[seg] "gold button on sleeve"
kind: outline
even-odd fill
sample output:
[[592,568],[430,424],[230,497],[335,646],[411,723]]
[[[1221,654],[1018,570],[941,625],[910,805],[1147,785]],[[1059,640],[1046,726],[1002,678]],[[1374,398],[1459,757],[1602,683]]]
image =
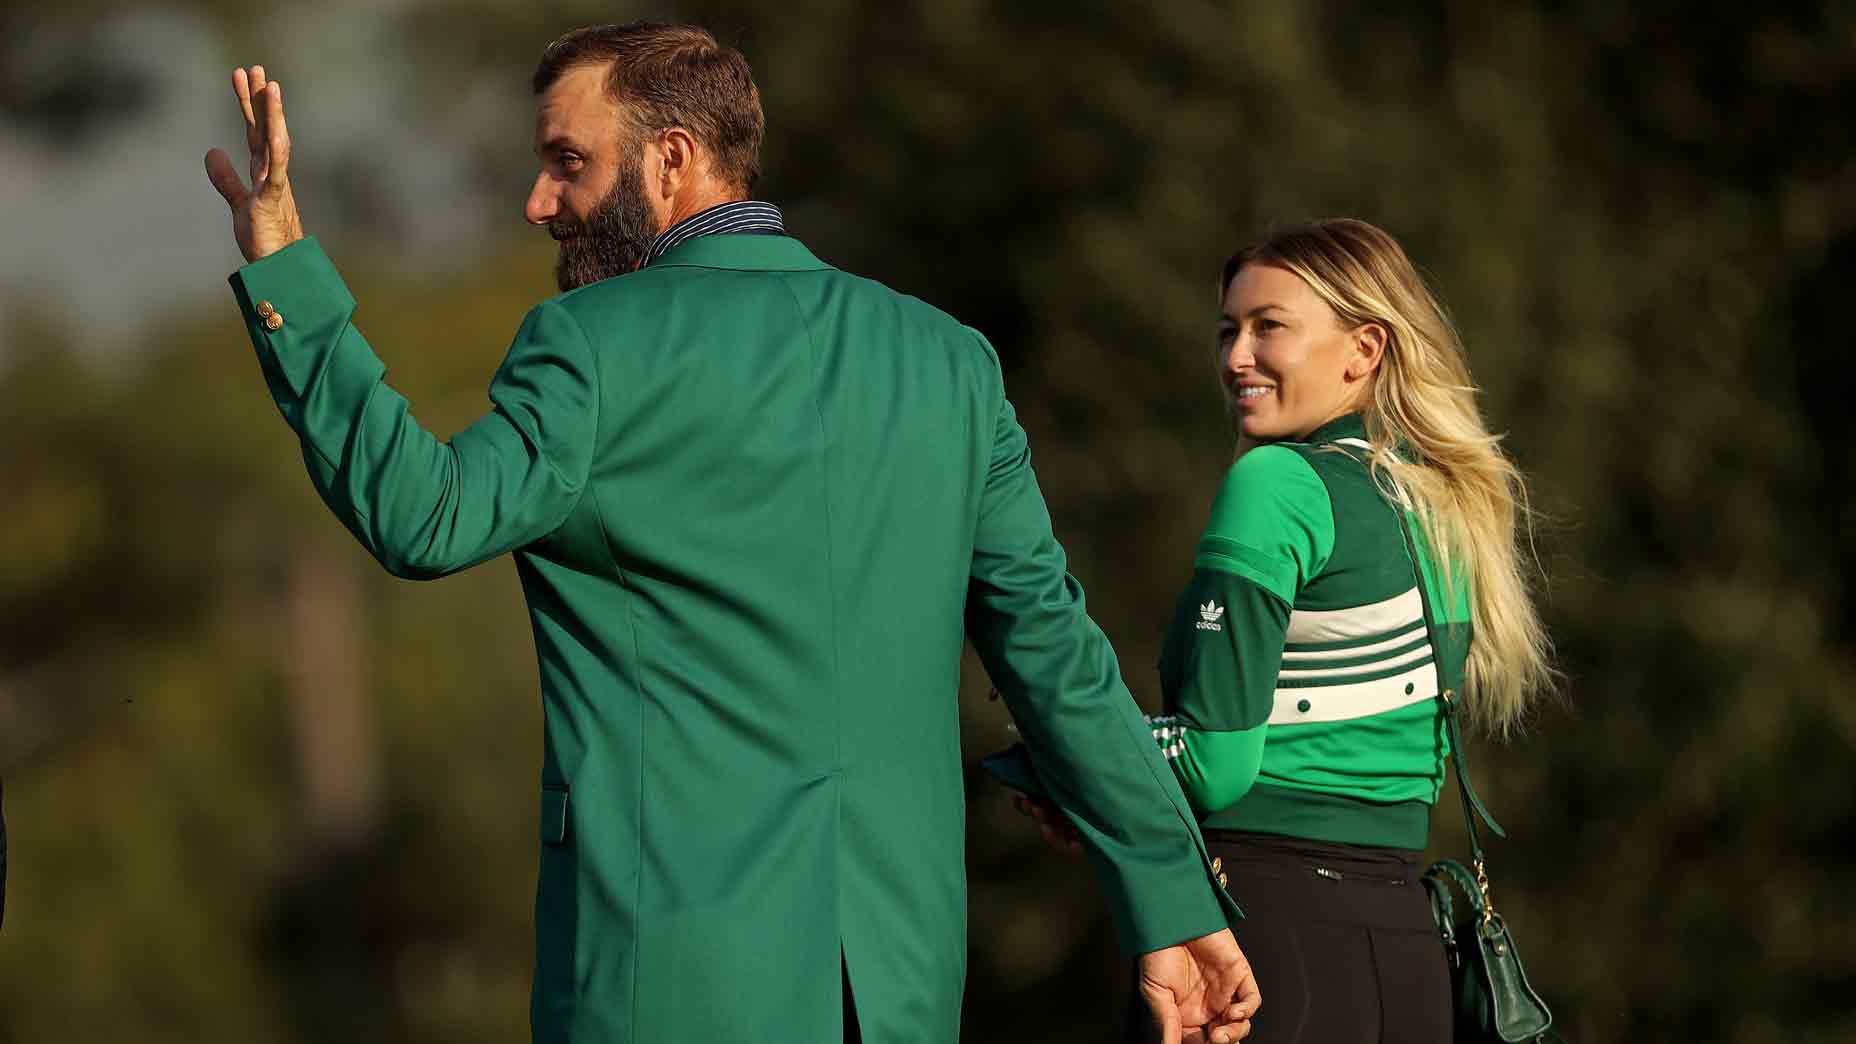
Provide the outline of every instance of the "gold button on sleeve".
[[275,313],[275,309],[271,302],[267,300],[262,300],[257,303],[255,310],[257,315],[261,318],[268,319]]
[[274,332],[280,329],[284,324],[284,319],[282,315],[274,311],[265,317],[264,324],[267,329]]

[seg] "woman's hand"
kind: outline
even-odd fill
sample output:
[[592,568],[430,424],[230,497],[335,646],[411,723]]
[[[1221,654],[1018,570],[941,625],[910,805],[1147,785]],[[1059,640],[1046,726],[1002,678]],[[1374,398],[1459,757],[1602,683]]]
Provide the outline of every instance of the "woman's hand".
[[1066,817],[1053,805],[1045,801],[1020,794],[1014,797],[1014,804],[1020,813],[1037,821],[1046,842],[1052,847],[1071,856],[1080,855],[1082,851],[1082,841],[1080,835]]

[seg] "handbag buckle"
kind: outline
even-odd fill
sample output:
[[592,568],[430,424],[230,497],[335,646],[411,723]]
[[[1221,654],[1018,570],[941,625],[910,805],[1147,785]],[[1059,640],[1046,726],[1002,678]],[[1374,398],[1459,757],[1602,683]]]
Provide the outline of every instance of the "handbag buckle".
[[1478,857],[1473,862],[1477,886],[1480,894],[1482,910],[1482,922],[1485,927],[1491,924],[1497,919],[1490,892],[1490,885],[1484,861]]

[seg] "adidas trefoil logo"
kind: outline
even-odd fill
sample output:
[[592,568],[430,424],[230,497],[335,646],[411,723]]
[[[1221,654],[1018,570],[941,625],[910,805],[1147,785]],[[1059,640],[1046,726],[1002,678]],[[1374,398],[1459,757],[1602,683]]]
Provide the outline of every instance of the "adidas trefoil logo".
[[1224,613],[1224,608],[1216,605],[1215,601],[1209,600],[1205,604],[1198,607],[1200,619],[1196,626],[1201,630],[1219,632],[1223,629],[1220,621]]

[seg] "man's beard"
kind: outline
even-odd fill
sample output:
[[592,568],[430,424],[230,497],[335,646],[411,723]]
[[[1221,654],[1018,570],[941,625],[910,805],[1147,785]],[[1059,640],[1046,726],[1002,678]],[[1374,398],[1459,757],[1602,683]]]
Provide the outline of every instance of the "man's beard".
[[563,217],[548,223],[547,230],[560,243],[556,269],[557,284],[562,293],[639,268],[658,232],[644,198],[642,160],[635,155],[632,162],[621,167],[618,180],[583,222]]

